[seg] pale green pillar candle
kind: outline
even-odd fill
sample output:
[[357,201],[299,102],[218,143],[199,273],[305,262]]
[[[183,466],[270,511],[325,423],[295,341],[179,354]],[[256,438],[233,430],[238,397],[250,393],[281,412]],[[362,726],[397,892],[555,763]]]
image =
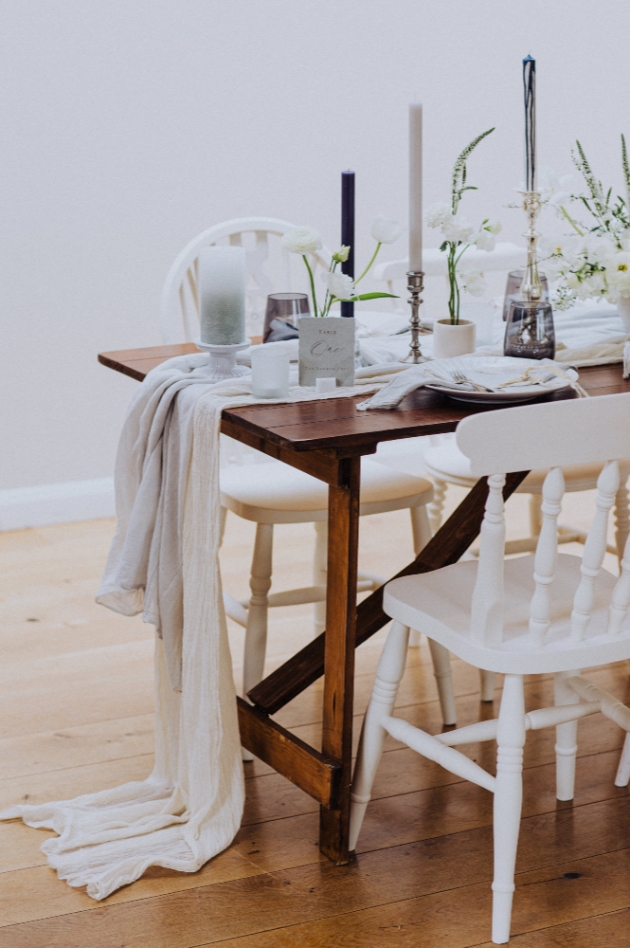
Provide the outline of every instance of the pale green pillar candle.
[[245,251],[242,247],[224,246],[215,246],[202,249],[199,255],[199,290],[201,333],[201,341],[206,344],[217,345],[234,345],[246,342],[245,327],[245,288],[246,282]]

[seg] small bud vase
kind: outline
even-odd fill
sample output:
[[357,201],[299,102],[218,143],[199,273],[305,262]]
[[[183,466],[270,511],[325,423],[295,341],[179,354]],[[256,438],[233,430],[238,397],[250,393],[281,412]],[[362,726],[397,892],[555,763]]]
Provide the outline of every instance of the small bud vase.
[[475,323],[469,320],[461,320],[455,324],[448,319],[434,321],[433,334],[433,358],[449,358],[472,353],[475,349]]

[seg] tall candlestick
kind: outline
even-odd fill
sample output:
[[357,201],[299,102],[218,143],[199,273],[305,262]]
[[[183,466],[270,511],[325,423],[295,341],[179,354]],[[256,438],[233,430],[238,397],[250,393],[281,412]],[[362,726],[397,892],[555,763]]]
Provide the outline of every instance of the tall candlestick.
[[536,62],[530,55],[523,60],[524,103],[525,107],[525,191],[532,192],[537,190],[536,132]]
[[421,103],[410,103],[409,110],[409,270],[413,272],[422,271],[423,222],[422,205],[422,128],[423,108]]
[[245,285],[246,281],[245,260],[245,251],[242,247],[224,246],[202,248],[199,255],[199,287],[201,338],[202,343],[214,345],[237,345],[245,342]]
[[[346,170],[342,175],[342,202],[341,241],[342,245],[351,247],[347,261],[341,264],[342,272],[354,278],[355,274],[354,254],[355,248],[355,172]],[[341,317],[354,317],[354,302],[341,302]]]

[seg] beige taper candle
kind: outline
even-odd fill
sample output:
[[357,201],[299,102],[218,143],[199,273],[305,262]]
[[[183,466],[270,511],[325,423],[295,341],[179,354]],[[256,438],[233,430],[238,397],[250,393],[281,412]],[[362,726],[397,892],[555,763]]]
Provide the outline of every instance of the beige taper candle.
[[415,102],[409,105],[409,271],[422,271],[422,243],[423,225],[422,202],[422,130],[423,108],[421,103]]

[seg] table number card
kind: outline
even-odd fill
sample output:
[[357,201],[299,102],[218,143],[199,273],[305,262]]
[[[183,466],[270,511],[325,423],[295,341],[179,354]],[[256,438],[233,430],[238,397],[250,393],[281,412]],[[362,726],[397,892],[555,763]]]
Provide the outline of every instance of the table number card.
[[299,322],[299,385],[304,386],[314,386],[318,377],[335,377],[339,386],[352,386],[354,382],[355,342],[355,318],[325,317],[302,317]]

